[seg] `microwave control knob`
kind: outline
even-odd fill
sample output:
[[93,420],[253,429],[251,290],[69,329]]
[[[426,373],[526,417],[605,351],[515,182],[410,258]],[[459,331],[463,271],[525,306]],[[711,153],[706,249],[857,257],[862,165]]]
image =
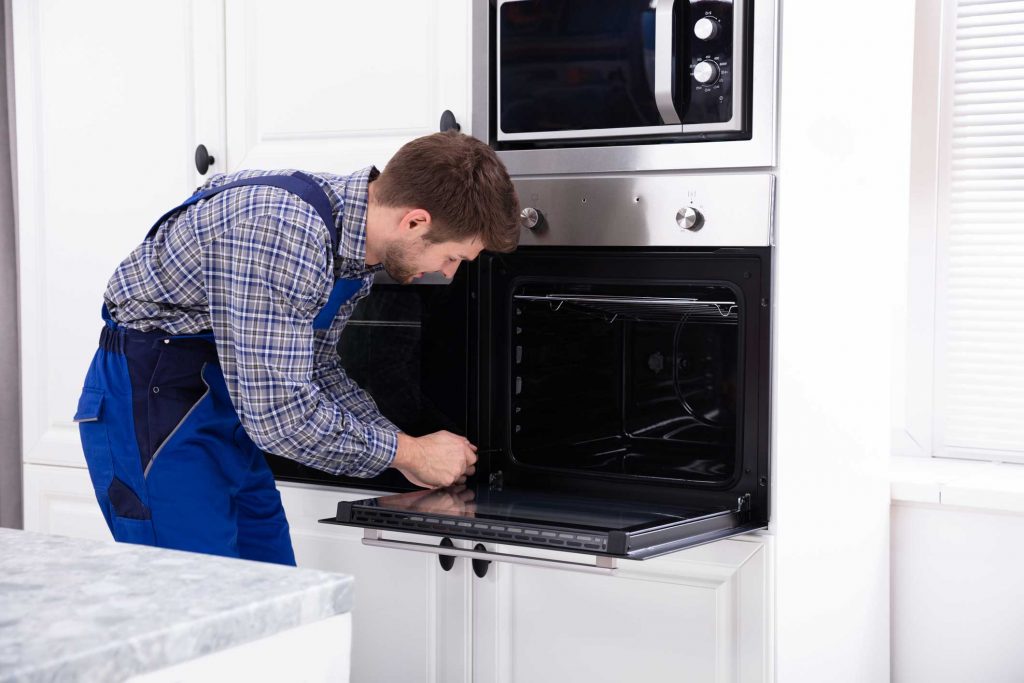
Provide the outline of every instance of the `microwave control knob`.
[[694,232],[700,230],[704,224],[704,218],[700,211],[691,206],[687,206],[678,211],[676,217],[677,224],[682,228]]
[[531,207],[527,207],[522,209],[520,216],[520,222],[523,227],[533,231],[541,230],[544,218],[542,213],[536,209]]
[[700,62],[694,66],[693,72],[693,76],[696,81],[703,85],[712,85],[719,79],[720,73],[720,68],[716,62],[710,60],[706,60]]
[[719,33],[721,26],[715,18],[703,17],[694,24],[694,34],[699,40],[706,41],[714,39]]

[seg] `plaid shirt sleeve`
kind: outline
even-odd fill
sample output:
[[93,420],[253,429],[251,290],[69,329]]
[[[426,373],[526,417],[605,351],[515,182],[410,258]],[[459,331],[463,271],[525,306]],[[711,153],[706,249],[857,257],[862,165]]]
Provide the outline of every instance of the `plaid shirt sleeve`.
[[323,471],[361,477],[375,476],[391,464],[397,448],[397,428],[380,415],[371,399],[348,378],[330,370],[332,364],[325,362],[324,341],[318,341],[311,324],[325,298],[325,280],[330,274],[324,239],[314,224],[302,225],[268,213],[239,221],[208,246],[204,271],[211,320],[226,385],[246,432],[260,448]]

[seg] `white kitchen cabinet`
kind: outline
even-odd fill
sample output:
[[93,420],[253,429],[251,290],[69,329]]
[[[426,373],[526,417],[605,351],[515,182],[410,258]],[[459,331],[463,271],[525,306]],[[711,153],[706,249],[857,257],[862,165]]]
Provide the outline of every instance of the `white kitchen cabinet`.
[[227,162],[229,170],[248,168],[296,168],[344,172],[375,164],[381,168],[400,146],[411,139],[438,131],[441,112],[451,110],[466,132],[470,123],[470,0],[394,0],[359,3],[300,0],[284,3],[273,0],[227,0],[225,18]]
[[84,468],[29,464],[25,464],[23,473],[24,487],[24,526],[26,530],[50,534],[111,541],[112,537],[97,503],[88,472]]
[[[469,559],[457,558],[451,571],[443,572],[435,554],[362,546],[360,529],[318,523],[318,519],[332,516],[337,502],[368,497],[373,494],[320,487],[283,484],[281,488],[299,565],[350,573],[356,577],[356,608],[354,612],[353,681],[395,680],[536,683],[569,681],[722,682],[771,681],[768,572],[769,537],[751,536],[726,540],[642,562],[621,561],[615,576],[590,575],[566,570],[492,562],[484,578],[475,577]],[[572,561],[587,561],[580,555],[491,545],[490,550]],[[388,539],[435,544],[441,539],[387,532]],[[475,544],[456,540],[458,546],[469,548]]]
[[[768,557],[769,540],[755,535],[718,542],[643,561],[620,560],[614,577],[504,563],[492,563],[486,576],[473,579],[474,680],[507,683],[554,683],[571,680],[597,682],[642,681],[646,683],[764,681],[770,680]],[[529,550],[529,555],[579,561],[582,556]],[[497,546],[488,549],[517,554],[523,549]]]
[[374,163],[382,167],[401,143],[437,130],[441,111],[451,109],[469,130],[469,0],[390,0],[358,5],[317,0],[288,3],[211,0],[170,0],[154,4],[120,0],[13,0],[12,12],[19,221],[19,279],[23,462],[85,468],[77,427],[72,421],[83,380],[98,339],[103,288],[112,272],[162,213],[184,199],[204,180],[194,165],[195,148],[203,143],[215,159],[210,173],[258,167],[288,167],[344,173]]
[[[221,14],[217,0],[179,0],[157,3],[111,0],[84,3],[58,0],[14,0],[12,18],[17,144],[17,178],[23,457],[24,462],[85,467],[77,428],[72,421],[82,384],[100,332],[102,294],[110,274],[166,209],[188,196],[200,180],[192,160],[197,136],[207,135],[211,118],[207,105],[218,96],[202,72],[221,52],[215,19]],[[26,492],[26,507],[34,505]]]
[[359,529],[319,523],[319,519],[333,516],[338,501],[371,497],[371,493],[281,483],[280,489],[299,566],[351,574],[356,578],[353,617],[352,681],[446,681],[468,680],[469,642],[470,567],[459,561],[449,573],[442,570],[436,556],[366,547],[361,544],[362,533]]

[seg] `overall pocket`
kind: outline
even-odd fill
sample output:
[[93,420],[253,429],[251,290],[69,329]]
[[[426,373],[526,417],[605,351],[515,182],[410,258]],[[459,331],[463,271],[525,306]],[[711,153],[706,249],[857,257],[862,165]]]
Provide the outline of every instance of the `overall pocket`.
[[88,388],[83,389],[73,421],[78,424],[85,458],[93,485],[97,495],[104,494],[113,477],[113,454],[106,424],[103,419],[103,407],[105,395],[102,389]]

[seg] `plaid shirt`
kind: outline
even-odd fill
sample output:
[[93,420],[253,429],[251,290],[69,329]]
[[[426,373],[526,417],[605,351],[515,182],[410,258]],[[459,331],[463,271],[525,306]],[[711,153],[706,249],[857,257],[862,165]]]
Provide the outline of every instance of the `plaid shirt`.
[[[220,362],[232,402],[247,433],[260,448],[330,473],[367,477],[377,475],[392,462],[397,446],[397,427],[380,414],[372,398],[346,376],[335,348],[357,301],[369,293],[374,272],[382,266],[367,267],[364,261],[368,182],[378,172],[372,166],[348,176],[311,174],[330,198],[338,233],[338,254],[332,254],[329,231],[312,207],[289,192],[268,186],[243,186],[215,195],[171,217],[152,238],[141,243],[116,269],[103,296],[114,321],[142,331],[157,329],[176,335],[213,330]],[[363,279],[362,287],[340,310],[329,330],[314,330],[311,322],[327,301],[336,276]],[[288,171],[246,171],[212,176],[203,188],[217,186],[245,177],[292,173]]]

